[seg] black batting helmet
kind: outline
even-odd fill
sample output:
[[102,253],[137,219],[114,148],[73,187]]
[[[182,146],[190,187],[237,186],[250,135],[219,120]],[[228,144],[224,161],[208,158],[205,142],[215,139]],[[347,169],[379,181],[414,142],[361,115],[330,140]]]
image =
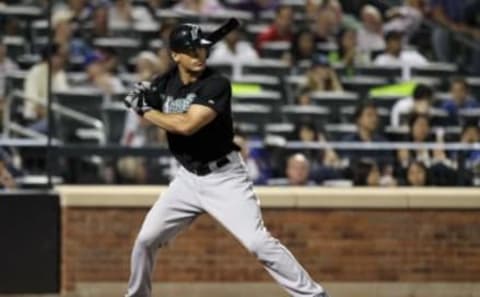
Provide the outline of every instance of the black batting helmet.
[[206,39],[202,31],[198,25],[190,24],[181,24],[174,28],[170,35],[169,41],[169,45],[171,50],[177,52],[183,52],[188,50],[192,50],[196,48],[203,47],[209,47],[212,43],[207,39]]

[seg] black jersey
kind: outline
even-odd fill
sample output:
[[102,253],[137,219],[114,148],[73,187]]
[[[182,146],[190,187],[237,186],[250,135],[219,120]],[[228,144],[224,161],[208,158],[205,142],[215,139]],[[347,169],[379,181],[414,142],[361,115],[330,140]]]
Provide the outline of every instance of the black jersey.
[[197,81],[186,85],[182,82],[177,68],[175,67],[164,75],[154,80],[152,86],[152,96],[149,96],[149,104],[154,108],[166,113],[183,113],[187,111],[190,105],[195,104],[203,105],[211,108],[216,111],[217,115],[213,120],[198,131],[192,135],[188,136],[167,132],[169,147],[172,153],[181,164],[185,166],[198,166],[220,158],[233,150],[238,150],[238,148],[233,142],[233,125],[231,109],[231,88],[229,80],[209,67],[205,69]]

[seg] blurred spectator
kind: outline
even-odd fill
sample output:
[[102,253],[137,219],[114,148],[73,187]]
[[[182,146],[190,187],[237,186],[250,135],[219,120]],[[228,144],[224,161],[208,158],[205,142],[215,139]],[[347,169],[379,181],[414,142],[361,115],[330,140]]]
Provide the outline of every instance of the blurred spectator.
[[450,84],[450,96],[452,97],[445,101],[441,106],[448,114],[448,118],[447,125],[456,125],[460,124],[458,115],[458,111],[462,109],[475,108],[480,107],[480,105],[478,101],[470,95],[468,83],[465,78],[457,77],[453,78]]
[[72,16],[72,22],[77,26],[77,30],[83,28],[86,23],[92,16],[94,9],[89,0],[69,0],[64,3],[55,6],[54,13],[57,13],[62,11],[67,13]]
[[254,62],[258,59],[258,55],[256,51],[250,43],[243,38],[243,33],[238,29],[231,32],[221,41],[216,44],[213,49],[209,57],[210,61],[215,62],[243,63],[248,62]]
[[424,84],[418,84],[415,88],[413,92],[413,96],[401,99],[396,102],[393,106],[391,112],[391,123],[390,123],[392,127],[398,127],[405,124],[404,119],[408,119],[413,113],[420,114],[428,114],[431,107],[433,96],[433,90],[428,86]]
[[92,55],[92,50],[87,44],[84,39],[73,35],[74,27],[72,21],[72,15],[70,11],[64,10],[60,10],[53,15],[52,20],[52,26],[54,29],[54,36],[53,38],[54,42],[60,46],[62,51],[68,53],[67,60],[66,62],[75,60],[76,61],[84,61],[88,56]]
[[134,18],[136,22],[141,23],[148,24],[153,24],[158,23],[159,19],[156,14],[157,14],[157,10],[167,8],[167,3],[163,3],[169,1],[159,0],[146,0],[143,6],[139,5],[134,6]]
[[183,13],[204,14],[210,14],[218,12],[224,8],[218,0],[180,0],[177,4],[173,6],[173,9]]
[[[165,130],[159,128],[149,122],[135,113],[128,111],[126,117],[125,126],[120,144],[129,147],[144,147],[149,145],[153,145],[161,147],[166,147],[167,143],[166,134]],[[148,160],[142,157],[124,157],[119,160],[117,164],[117,171],[122,182],[131,183],[144,184],[155,178],[151,175],[161,175],[161,172],[157,171],[149,172],[150,167],[158,166],[154,160]]]
[[352,164],[353,182],[354,186],[374,186],[372,187],[380,186],[380,171],[378,166],[374,160],[363,159],[358,161],[357,161]]
[[386,44],[386,48],[384,53],[377,56],[374,62],[375,65],[384,66],[423,66],[428,64],[428,60],[423,56],[415,50],[406,50],[402,49],[402,43],[403,33],[398,31],[390,31],[385,34]]
[[385,24],[383,28],[384,32],[393,31],[400,31],[406,33],[405,38],[407,43],[420,27],[423,20],[423,15],[425,8],[425,0],[404,0],[402,5],[393,7],[386,12],[386,15],[389,20]]
[[[315,142],[319,140],[319,133],[316,127],[312,121],[305,120],[295,124],[295,128],[292,136],[291,134],[290,140],[294,141],[298,141],[302,142],[307,143]],[[313,161],[312,167],[316,168],[321,155],[321,151],[316,149],[304,149],[303,152],[309,160]]]
[[245,135],[239,134],[237,133],[234,137],[234,143],[240,147],[240,153],[243,159],[250,178],[254,184],[266,184],[268,179],[271,175],[271,170],[268,165],[265,161],[265,157],[260,150],[254,150],[252,151],[249,147],[248,141]]
[[132,27],[133,19],[133,9],[130,0],[116,0],[109,6],[108,17],[108,27],[110,30],[119,29],[128,29]]
[[345,28],[340,31],[337,37],[337,43],[338,51],[330,53],[329,58],[332,62],[339,62],[345,65],[348,74],[353,75],[355,70],[355,66],[368,64],[370,61],[370,57],[365,53],[360,51],[358,47],[357,40],[357,31],[352,28]]
[[46,106],[48,98],[48,94],[47,90],[48,86],[48,60],[51,59],[52,75],[52,92],[60,91],[64,91],[69,88],[64,67],[66,55],[62,50],[58,44],[54,44],[43,49],[42,54],[42,59],[39,63],[34,65],[27,73],[24,83],[24,92],[26,100],[24,104],[23,115],[25,119],[31,128],[39,132],[46,133],[47,131],[47,122],[46,117],[47,113]]
[[[321,182],[330,179],[337,179],[340,175],[339,170],[343,165],[340,159],[334,150],[330,148],[321,149],[321,150],[313,148],[311,149],[306,149],[302,150],[307,159],[311,161],[310,168],[312,172],[315,172],[315,180]],[[312,143],[316,142],[327,143],[327,138],[324,132],[318,130],[313,122],[309,121],[296,123],[294,134],[291,138],[291,140],[307,143]]]
[[89,35],[91,42],[96,38],[107,37],[109,36],[109,23],[108,19],[109,9],[107,5],[100,5],[95,8],[92,16],[91,25],[91,29],[88,30],[90,34]]
[[12,189],[17,187],[16,180],[15,182],[15,177],[22,175],[21,171],[14,166],[12,159],[9,153],[4,149],[0,147],[0,189]]
[[262,12],[275,10],[278,6],[278,1],[276,0],[240,0],[242,1],[237,1],[237,4],[233,5],[233,9],[234,8],[247,11],[251,13],[256,17],[258,17]]
[[[430,122],[428,116],[424,114],[415,114],[411,116],[409,123],[409,134],[405,140],[413,143],[420,144],[434,141],[433,135],[431,134],[430,127]],[[430,165],[431,163],[431,152],[427,149],[419,148],[415,150],[399,149],[397,154],[398,160],[402,167],[407,167],[411,160],[417,160],[421,161],[425,164]]]
[[[468,26],[468,32],[472,37],[474,42],[479,43],[480,41],[480,1],[471,0],[467,5],[465,19]],[[467,61],[467,70],[470,74],[475,75],[480,75],[480,50],[471,48],[470,61]]]
[[465,23],[466,0],[430,0],[430,7],[432,18],[442,26],[436,26],[433,30],[431,37],[432,37],[432,45],[437,59],[443,62],[454,62],[452,43],[451,40],[452,36],[449,31],[450,29],[454,33],[465,33],[469,30]]
[[3,42],[3,38],[0,37],[0,110],[1,115],[0,116],[4,114],[1,111],[3,111],[3,107],[5,102],[6,92],[6,74],[12,71],[17,69],[18,67],[7,55],[7,50],[6,46]]
[[[402,168],[406,168],[411,161],[415,160],[423,162],[427,166],[433,169],[432,166],[438,164],[442,164],[442,167],[454,167],[455,164],[449,159],[443,149],[437,149],[431,150],[420,147],[412,150],[404,149],[399,149],[397,153],[398,162]],[[440,133],[435,137],[431,130],[430,121],[427,115],[421,114],[416,114],[411,117],[409,125],[410,129],[410,134],[406,140],[417,145],[428,142],[436,142],[440,144],[444,142]]]
[[373,52],[377,52],[383,50],[385,47],[385,43],[382,30],[383,22],[382,17],[379,10],[374,6],[370,5],[366,5],[362,7],[360,17],[362,22],[362,26],[358,31],[357,37],[359,50],[362,52],[365,52],[369,54]]
[[307,78],[306,85],[301,88],[310,92],[323,91],[342,91],[343,88],[337,75],[334,69],[330,65],[327,57],[323,55],[317,54],[312,57],[312,64],[311,68],[307,71],[306,76]]
[[319,43],[334,42],[334,37],[336,33],[336,17],[333,11],[325,8],[326,9],[320,9],[317,16],[313,21],[313,30],[315,37],[315,42]]
[[420,161],[412,161],[408,166],[406,173],[405,179],[406,185],[415,187],[419,187],[428,186],[429,184],[428,174],[428,170],[424,163]]
[[[372,102],[365,102],[365,103],[358,105],[355,111],[354,116],[357,128],[357,132],[345,136],[342,140],[348,142],[385,142],[386,140],[381,134],[377,132],[379,121],[377,109]],[[353,150],[345,150],[342,155],[351,161],[361,158],[375,159],[378,165],[382,165],[387,162],[391,161],[389,151],[381,150],[360,150],[360,151],[352,149]]]
[[293,35],[293,9],[289,6],[281,6],[276,9],[276,13],[275,18],[272,24],[257,36],[256,41],[256,48],[260,51],[264,43],[268,42],[279,41],[287,41],[291,42]]
[[296,33],[293,38],[290,54],[290,65],[294,67],[300,63],[306,61],[310,62],[316,50],[315,46],[315,38],[313,32],[307,29],[302,29]]
[[287,179],[287,184],[291,186],[299,186],[314,185],[313,181],[309,179],[310,175],[310,161],[306,157],[306,156],[300,153],[298,153],[293,155],[288,158],[285,172]]
[[99,89],[106,94],[112,94],[125,92],[125,88],[119,78],[114,76],[113,74],[108,71],[102,56],[97,54],[88,61],[86,69],[89,80],[91,84]]
[[157,72],[158,68],[158,61],[157,56],[153,53],[149,51],[141,51],[137,56],[135,60],[136,70],[136,81],[149,81],[153,79]]
[[312,103],[312,99],[309,91],[307,90],[301,90],[296,98],[296,104],[301,105],[311,105]]
[[338,36],[337,42],[338,50],[338,56],[335,60],[340,62],[344,65],[348,67],[352,67],[355,63],[357,54],[358,54],[357,49],[357,34],[356,30],[350,28],[346,28],[341,31]]
[[[335,34],[339,32],[340,28],[345,27],[358,26],[358,21],[352,16],[344,14],[343,11],[342,4],[337,0],[307,0],[305,4],[305,15],[308,22],[314,23],[318,18],[326,16],[329,20],[329,25],[327,25],[331,27],[331,33]],[[327,10],[328,15],[323,15],[321,14]]]
[[[473,185],[478,186],[480,185],[480,149],[472,149],[470,150],[464,150],[456,151],[452,152],[452,159],[457,160],[459,167],[458,171],[459,179],[458,184],[461,185],[469,186]],[[477,122],[473,121],[465,124],[462,130],[460,141],[463,144],[480,144],[480,128]]]
[[168,43],[169,37],[173,29],[177,26],[178,22],[179,21],[175,18],[163,18],[162,21],[159,32],[159,37],[164,43]]
[[173,64],[173,62],[171,58],[169,49],[166,47],[162,47],[157,50],[157,69],[156,74],[161,75],[166,72],[168,71]]
[[165,130],[159,128],[152,124],[148,121],[133,112],[127,112],[126,117],[125,124],[120,144],[124,146],[131,147],[141,147],[150,144],[156,144],[165,147],[167,142]]
[[16,188],[16,182],[11,173],[10,173],[3,160],[0,160],[0,187],[3,189],[11,189]]
[[116,49],[112,47],[100,47],[96,49],[95,54],[86,61],[88,62],[96,59],[100,59],[106,71],[110,73],[115,74],[127,73],[128,71],[125,65],[119,58],[118,53]]

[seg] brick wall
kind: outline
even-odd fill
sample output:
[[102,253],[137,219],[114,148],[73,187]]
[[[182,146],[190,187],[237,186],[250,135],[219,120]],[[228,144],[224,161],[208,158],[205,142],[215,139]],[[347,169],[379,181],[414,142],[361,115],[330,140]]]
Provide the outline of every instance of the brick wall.
[[[382,210],[314,209],[267,209],[263,210],[265,222],[272,234],[280,239],[297,257],[316,280],[324,281],[480,281],[480,210],[420,210],[404,209]],[[129,273],[129,253],[147,208],[99,208],[63,207],[62,212],[62,291],[74,290],[76,282],[126,281]],[[268,274],[221,226],[205,214],[198,219],[169,246],[160,251],[154,281],[270,281]]]

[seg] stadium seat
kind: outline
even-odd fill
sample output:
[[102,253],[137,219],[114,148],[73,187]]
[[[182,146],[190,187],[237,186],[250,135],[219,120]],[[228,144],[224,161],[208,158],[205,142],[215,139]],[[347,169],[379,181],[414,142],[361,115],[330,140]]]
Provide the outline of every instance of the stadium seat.
[[250,92],[234,94],[232,100],[237,103],[258,104],[267,105],[271,107],[273,112],[274,111],[279,108],[283,103],[282,97],[280,92],[276,91],[261,90],[257,92],[248,93]]
[[28,44],[23,37],[19,36],[8,36],[3,38],[3,42],[6,47],[7,51],[7,56],[13,60],[14,61],[16,61],[19,56],[25,54],[27,49],[28,49]]
[[371,88],[384,85],[388,83],[388,80],[382,77],[359,75],[355,76],[341,77],[341,82],[345,90],[353,92],[359,94],[360,98],[365,98],[368,94],[368,93]]
[[393,81],[397,78],[402,76],[402,70],[400,67],[394,66],[385,66],[367,65],[365,66],[358,66],[354,69],[356,69],[356,73],[363,75],[368,75],[372,76],[383,77],[389,81]]
[[341,107],[355,105],[359,103],[359,98],[357,94],[350,92],[315,92],[310,95],[312,100],[315,105],[328,108],[330,112],[329,119],[334,122],[338,122],[340,118],[340,111]]
[[318,128],[322,126],[327,123],[329,114],[330,114],[330,110],[327,108],[319,106],[308,106],[290,105],[286,105],[281,108],[283,116],[287,122],[295,123],[304,122],[310,122],[315,124]]
[[272,107],[267,105],[257,104],[251,104],[233,103],[232,106],[233,119],[236,124],[242,124],[249,123],[255,125],[257,133],[263,133],[262,129],[267,123],[275,121],[271,116],[272,114]]
[[277,91],[281,90],[282,89],[280,80],[277,76],[265,75],[255,75],[251,74],[253,75],[243,75],[238,77],[234,77],[232,80],[233,83],[241,84],[254,85],[258,85],[260,86],[262,90]]
[[122,61],[127,61],[133,57],[137,54],[141,44],[137,39],[132,38],[112,37],[106,38],[96,38],[93,42],[94,46],[98,47],[111,48],[115,48],[119,54],[119,59]]
[[6,78],[5,76],[6,82],[6,87],[7,93],[14,90],[23,90],[24,88],[24,83],[27,73],[27,71],[17,70],[13,71],[10,71],[6,73]]
[[102,119],[104,123],[105,127],[105,138],[108,144],[119,144],[121,140],[123,133],[126,119],[126,115],[128,111],[125,107],[123,103],[119,102],[110,102],[112,103],[107,103],[102,106]]
[[54,98],[55,102],[61,105],[74,110],[96,118],[98,119],[101,118],[101,108],[104,101],[104,96],[98,89],[82,87],[83,88],[71,89],[67,91],[59,92],[54,92]]
[[459,116],[462,123],[472,123],[476,122],[480,127],[480,108],[469,108],[467,109],[463,109],[459,110]]
[[326,124],[325,126],[324,124],[324,129],[327,134],[330,141],[341,141],[345,136],[356,132],[357,128],[355,124]]
[[281,59],[284,54],[285,53],[290,51],[290,42],[286,41],[276,41],[274,42],[267,42],[263,43],[260,50],[261,54],[262,57],[272,59]]
[[404,97],[403,96],[393,95],[373,95],[369,96],[369,99],[374,102],[374,104],[378,107],[382,107],[386,108],[391,109],[396,102],[400,99]]
[[[355,114],[356,106],[345,106],[340,109],[340,115],[343,123],[355,123],[354,114]],[[379,126],[382,127],[387,126],[390,121],[390,111],[388,108],[382,107],[378,107],[377,110],[380,122],[379,121]]]
[[260,59],[260,60],[247,64],[242,64],[242,74],[256,74],[271,75],[284,76],[289,74],[290,68],[286,63],[281,60],[275,59]]
[[477,100],[480,100],[480,77],[467,77],[467,81],[469,85],[471,92]]

